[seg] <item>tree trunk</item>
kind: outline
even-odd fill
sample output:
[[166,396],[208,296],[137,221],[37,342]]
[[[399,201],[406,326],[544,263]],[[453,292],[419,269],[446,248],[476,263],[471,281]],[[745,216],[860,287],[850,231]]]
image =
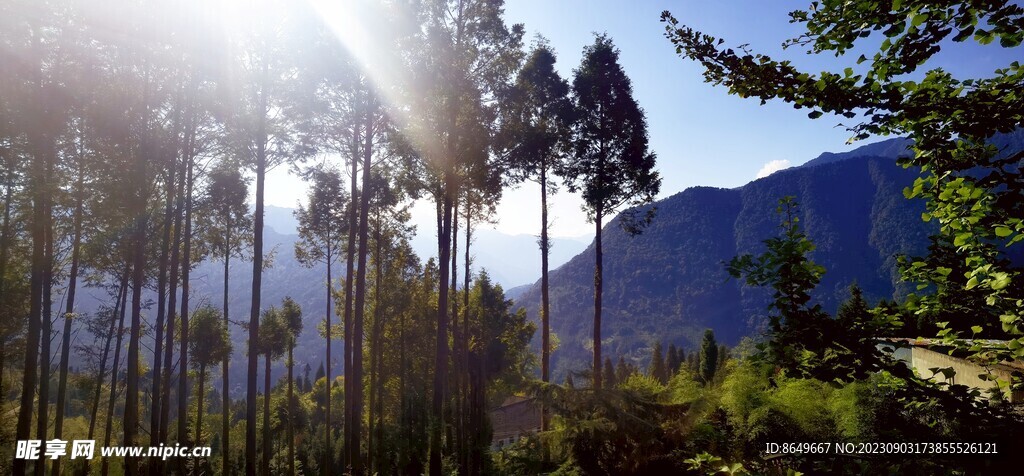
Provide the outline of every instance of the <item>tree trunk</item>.
[[202,432],[203,428],[202,421],[204,410],[204,390],[206,374],[206,367],[204,363],[199,369],[198,393],[197,398],[196,426],[195,433],[196,435],[194,444],[197,446],[201,446],[203,442],[202,437]]
[[125,271],[120,281],[120,287],[115,299],[115,303],[111,317],[109,330],[106,336],[106,341],[100,362],[100,366],[96,382],[96,387],[94,395],[94,403],[91,412],[89,429],[87,439],[93,440],[99,404],[101,398],[102,384],[105,377],[106,365],[107,359],[109,355],[110,345],[114,338],[115,334],[115,327],[118,321],[118,317],[123,296],[127,293],[128,272],[127,265]]
[[601,320],[602,304],[603,282],[602,284],[603,270],[602,227],[602,210],[598,209],[595,215],[595,267],[594,284],[595,288],[594,297],[593,358],[592,380],[594,389],[601,389],[602,384],[601,377]]
[[294,466],[295,456],[294,435],[293,422],[294,410],[292,402],[293,396],[293,371],[294,363],[293,359],[294,337],[288,348],[287,389],[287,413],[288,417],[287,426],[288,450],[289,469],[288,476],[295,476],[295,464]]
[[[29,141],[33,154],[32,188],[33,192],[32,218],[31,222],[33,249],[32,254],[30,286],[30,307],[26,337],[21,396],[15,437],[18,441],[31,439],[32,406],[37,380],[42,314],[42,302],[44,271],[48,265],[44,260],[44,243],[46,239],[47,218],[45,205],[48,185],[44,175],[46,166],[53,151],[53,145],[50,139],[43,134],[43,114],[40,110],[39,117],[30,117],[38,122],[35,127],[29,129]],[[33,28],[33,49],[40,62],[34,73],[34,92],[41,100],[43,93],[41,65],[42,47],[37,29]],[[14,475],[25,475],[28,460],[14,458],[12,470]],[[42,100],[36,104],[45,104]]]
[[[222,452],[222,475],[228,475],[230,463],[229,439],[230,435],[230,400],[229,369],[231,353],[227,352],[222,363],[222,426],[221,430]],[[223,294],[223,314],[224,324],[230,340],[229,294],[229,273],[231,249],[231,236],[232,226],[229,213],[225,221],[226,225],[225,236]]]
[[[452,355],[453,353],[451,383],[454,389],[447,401],[446,420],[454,424],[446,427],[447,439],[453,447],[457,464],[463,472],[465,467],[461,465],[462,460],[464,437],[461,422],[462,404],[461,397],[461,368],[458,357],[461,344],[461,336],[458,319],[458,256],[459,200],[457,196],[453,202],[453,211],[452,226],[450,291],[451,313]],[[468,192],[466,200],[468,204]],[[454,428],[454,435],[451,434]]]
[[271,396],[271,355],[269,351],[265,358],[264,381],[263,434],[262,474],[265,476],[270,476],[271,434],[270,402]]
[[[548,235],[547,179],[547,171],[543,166],[540,171],[540,177],[542,208],[541,218],[542,224],[540,243],[542,267],[541,286],[542,301],[541,308],[542,340],[542,382],[550,383],[550,315],[549,292],[549,277],[548,273],[549,263],[549,251],[550,247]],[[546,409],[542,405],[541,431],[547,431],[549,427],[549,416]]]
[[[154,357],[152,392],[152,400],[150,434],[150,446],[158,446],[160,442],[161,406],[162,399],[164,327],[166,315],[168,266],[170,252],[174,214],[174,207],[176,180],[176,167],[172,164],[168,167],[167,192],[163,226],[163,233],[158,274],[158,282],[157,315],[155,328]],[[151,474],[155,474],[160,461],[154,457],[150,462]]]
[[[37,424],[37,437],[42,440],[48,440],[47,434],[49,420],[48,416],[52,329],[52,295],[54,254],[53,247],[54,243],[53,232],[53,207],[52,196],[49,191],[44,201],[46,224],[44,254],[44,261],[46,265],[43,271],[43,292],[42,296],[40,370]],[[46,458],[40,458],[36,464],[36,474],[41,475],[45,474],[46,464]],[[46,183],[51,183],[53,179],[53,161],[49,161],[47,168]]]
[[381,459],[379,454],[382,441],[378,434],[382,422],[376,421],[382,417],[378,406],[382,396],[382,355],[381,343],[383,327],[381,307],[382,277],[383,272],[382,259],[382,242],[380,206],[375,211],[376,218],[375,235],[375,249],[374,318],[370,344],[371,365],[370,376],[370,396],[368,424],[369,424],[368,452],[370,463],[370,474],[381,474],[380,463]]
[[256,189],[253,236],[253,273],[250,308],[247,376],[246,431],[246,450],[245,454],[246,468],[245,472],[247,476],[256,476],[256,423],[257,409],[256,405],[258,358],[257,346],[260,309],[263,257],[264,195],[266,168],[266,142],[267,138],[265,110],[266,106],[265,96],[260,95],[261,109],[257,134],[256,173]]
[[[80,166],[76,190],[77,200],[73,219],[74,225],[72,252],[72,259],[69,276],[61,346],[61,357],[59,373],[58,393],[54,429],[54,438],[59,440],[62,436],[63,423],[65,411],[67,392],[67,382],[70,358],[70,340],[79,267],[83,212],[83,192],[84,173]],[[55,459],[53,467],[53,476],[60,476],[60,459]]]
[[470,338],[469,329],[469,310],[471,278],[471,256],[470,251],[472,239],[472,202],[467,199],[465,205],[466,222],[465,229],[465,238],[466,242],[464,260],[464,290],[463,299],[462,342],[456,358],[461,361],[462,382],[463,408],[459,418],[463,423],[464,443],[462,458],[462,464],[465,472],[469,470],[469,457],[470,433],[473,429],[470,420],[466,414],[470,406],[469,383],[470,375],[469,370],[468,347]]
[[[177,188],[177,197],[174,215],[174,231],[171,246],[170,275],[168,286],[167,318],[165,336],[161,391],[159,441],[168,445],[169,441],[171,377],[173,369],[172,361],[174,345],[175,326],[177,313],[177,290],[179,281],[182,228],[184,209],[182,198],[185,193],[184,169],[181,173],[182,180],[178,181]],[[162,461],[152,467],[151,475],[158,476],[166,462]]]
[[440,257],[439,255],[438,316],[436,342],[435,370],[432,403],[432,416],[429,459],[429,476],[440,476],[442,471],[441,462],[441,437],[444,424],[443,412],[446,395],[445,390],[448,371],[448,328],[449,268],[452,215],[454,180],[450,173],[446,173],[444,186],[442,228],[438,234]]
[[[118,327],[115,342],[116,342],[114,358],[112,365],[111,379],[108,402],[104,439],[104,446],[110,446],[112,434],[112,426],[117,390],[119,366],[120,366],[120,356],[123,342],[124,328],[124,323],[126,315],[127,299],[127,290],[122,296]],[[109,469],[109,462],[108,458],[103,458],[101,469],[101,476],[107,476]]]
[[350,180],[351,186],[349,213],[349,227],[346,260],[345,295],[345,308],[343,313],[344,339],[344,400],[345,404],[343,425],[344,441],[344,467],[347,472],[351,468],[353,443],[352,430],[353,387],[352,368],[353,347],[352,332],[352,312],[355,270],[354,265],[355,258],[358,211],[357,199],[359,195],[358,184],[358,158],[353,155]]
[[353,377],[352,438],[352,468],[355,475],[363,475],[363,467],[360,441],[361,437],[362,400],[363,356],[363,328],[365,308],[366,280],[366,266],[368,251],[368,209],[370,189],[373,126],[370,114],[367,113],[366,133],[363,139],[362,192],[360,196],[359,223],[358,265],[355,286],[352,351],[353,355]]
[[188,443],[187,419],[188,383],[188,352],[189,330],[190,279],[192,242],[192,215],[194,179],[193,175],[194,161],[194,124],[191,125],[186,153],[186,193],[184,197],[185,203],[184,238],[182,264],[182,293],[180,319],[179,358],[179,367],[177,398],[178,413],[177,432],[177,441],[183,444]]
[[331,239],[328,231],[326,250],[327,282],[327,293],[325,321],[326,341],[326,381],[325,389],[326,393],[325,408],[325,433],[324,437],[325,445],[321,474],[327,475],[332,468],[333,454],[331,418],[331,395],[333,379],[331,371],[332,345],[332,338],[331,334],[332,322],[331,312],[332,306],[331,284],[332,280],[331,268],[332,258]]

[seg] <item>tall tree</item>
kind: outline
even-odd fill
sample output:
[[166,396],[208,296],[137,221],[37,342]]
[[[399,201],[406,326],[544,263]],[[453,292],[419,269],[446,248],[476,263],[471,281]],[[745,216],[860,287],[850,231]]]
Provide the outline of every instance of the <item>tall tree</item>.
[[[544,39],[540,39],[533,49],[502,104],[498,145],[505,152],[509,169],[516,179],[534,180],[540,185],[541,207],[541,226],[539,242],[541,253],[541,381],[550,382],[550,343],[549,254],[550,249],[547,195],[557,191],[553,176],[562,172],[569,145],[570,129],[572,121],[572,103],[569,98],[569,85],[555,70],[556,55]],[[547,430],[548,420],[546,411],[542,420],[542,430]]]
[[430,432],[429,474],[436,476],[441,473],[442,434],[446,423],[444,414],[449,374],[449,304],[453,208],[461,187],[462,171],[475,161],[486,160],[487,140],[481,141],[481,129],[493,122],[493,114],[484,103],[506,84],[517,67],[522,55],[520,47],[523,30],[520,24],[509,29],[503,21],[503,0],[435,0],[424,4],[422,38],[428,46],[414,59],[414,78],[423,79],[409,89],[410,106],[418,115],[407,126],[408,139],[425,163],[428,174],[426,189],[432,194],[437,208],[439,267],[435,365]]
[[[198,383],[195,436],[194,444],[200,447],[203,443],[203,415],[206,411],[203,402],[207,370],[210,366],[225,359],[225,355],[231,353],[232,346],[227,329],[219,312],[211,306],[203,306],[194,313],[192,321],[192,337],[189,341],[189,351],[192,357],[191,362],[192,367],[198,371]],[[183,415],[178,418],[187,418]]]
[[651,360],[648,370],[648,375],[656,379],[663,384],[667,382],[668,378],[668,373],[661,344],[660,342],[656,342],[653,349]]
[[[333,284],[332,273],[333,267],[338,258],[345,234],[348,230],[345,214],[348,205],[340,173],[333,168],[322,167],[311,170],[311,188],[305,205],[300,205],[295,214],[299,223],[298,231],[300,240],[296,242],[294,251],[296,258],[301,265],[311,267],[322,262],[326,268],[326,311],[324,321],[325,325],[326,355],[326,375],[331,375],[330,368],[332,361],[332,325]],[[326,385],[325,390],[325,448],[331,448],[331,385]],[[325,458],[325,470],[328,465]]]
[[294,416],[296,412],[293,399],[294,375],[294,364],[293,353],[298,337],[302,330],[303,324],[301,307],[290,297],[285,297],[282,302],[279,314],[287,332],[286,338],[287,352],[286,362],[287,370],[287,424],[288,462],[288,475],[295,476],[295,441],[293,423]]
[[[225,161],[220,163],[210,173],[206,192],[201,206],[203,213],[204,242],[208,243],[212,257],[223,259],[223,297],[222,310],[224,329],[230,335],[229,287],[230,263],[232,257],[245,257],[244,249],[252,237],[251,230],[252,224],[247,203],[249,186],[236,165]],[[229,367],[231,352],[223,354],[222,365],[222,413],[221,444],[224,449],[222,453],[222,474],[229,474],[230,422],[230,402]]]
[[[45,26],[40,24],[43,16],[35,18],[27,15],[25,9],[14,9],[14,13],[22,12],[12,23],[31,41],[18,45],[31,53],[34,63],[20,71],[14,79],[24,85],[23,90],[37,107],[24,109],[25,123],[21,124],[26,135],[31,158],[30,185],[32,192],[31,236],[32,246],[29,311],[20,403],[15,437],[19,440],[27,440],[31,438],[32,409],[39,372],[39,350],[43,318],[42,302],[44,289],[45,270],[50,266],[45,260],[44,252],[48,226],[50,222],[45,205],[48,194],[48,185],[46,171],[54,156],[54,93],[59,88],[46,74],[44,67],[46,55],[44,35]],[[13,464],[13,472],[17,475],[25,474],[28,461],[16,459]]]
[[250,311],[248,324],[249,340],[246,393],[247,397],[246,418],[245,473],[249,476],[256,475],[256,403],[258,360],[257,343],[261,340],[259,335],[264,257],[264,233],[265,181],[267,172],[284,163],[302,158],[311,152],[306,141],[300,140],[295,124],[295,103],[289,102],[296,96],[287,88],[304,84],[288,80],[294,72],[294,52],[303,50],[303,43],[297,39],[301,32],[302,8],[281,0],[264,0],[247,12],[241,37],[238,57],[234,59],[234,76],[241,83],[235,85],[227,122],[236,146],[244,153],[255,174],[255,204],[254,208],[252,284]]
[[714,378],[718,367],[718,348],[712,329],[707,329],[704,334],[701,344],[699,358],[699,375],[702,382],[706,385],[710,385]]
[[265,476],[270,476],[270,462],[272,450],[271,439],[271,415],[270,411],[271,391],[271,363],[281,357],[285,352],[288,346],[289,338],[288,328],[276,306],[272,306],[262,313],[260,338],[258,350],[260,354],[264,356],[264,361],[263,432],[261,467],[260,473]]
[[584,48],[582,63],[574,72],[573,88],[576,113],[576,119],[573,125],[573,160],[568,162],[566,173],[569,191],[581,192],[588,218],[595,226],[594,320],[593,327],[593,364],[594,388],[601,388],[601,331],[603,280],[603,262],[602,231],[604,220],[624,206],[630,206],[620,216],[619,225],[630,235],[638,235],[653,217],[654,207],[640,207],[651,202],[660,189],[660,176],[654,169],[656,158],[648,149],[647,123],[643,111],[632,97],[632,85],[618,61],[619,53],[607,35],[598,35],[593,44]]
[[[72,323],[76,315],[75,310],[76,294],[79,277],[83,236],[83,225],[86,203],[85,189],[87,172],[86,167],[88,146],[85,142],[86,134],[81,118],[75,128],[76,137],[69,151],[74,165],[75,184],[72,193],[73,206],[72,245],[70,269],[68,275],[68,283],[65,300],[66,304],[61,335],[61,357],[59,369],[57,402],[55,407],[54,438],[61,439],[63,432],[63,424],[67,402],[67,386],[71,354],[71,343]],[[60,460],[54,460],[53,474],[60,475]]]

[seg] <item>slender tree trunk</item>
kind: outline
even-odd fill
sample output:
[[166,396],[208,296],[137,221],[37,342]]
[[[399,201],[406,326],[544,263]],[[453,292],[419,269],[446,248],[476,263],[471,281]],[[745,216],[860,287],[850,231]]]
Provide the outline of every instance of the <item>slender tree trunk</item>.
[[[4,294],[7,287],[7,268],[11,244],[11,214],[14,188],[13,179],[14,175],[12,171],[8,171],[4,185],[5,189],[4,197],[3,218],[3,224],[0,228],[0,295]],[[0,366],[0,375],[2,375],[3,368]],[[0,157],[0,160],[7,161],[6,159]]]
[[177,432],[177,441],[184,444],[188,442],[187,424],[188,420],[188,355],[190,299],[190,281],[192,241],[192,216],[194,179],[193,175],[194,161],[194,123],[190,128],[190,135],[186,152],[186,173],[185,177],[186,184],[185,205],[184,238],[182,264],[182,293],[180,319],[179,358],[179,367],[177,398],[178,413]]
[[[123,342],[127,302],[127,290],[122,296],[118,328],[115,341],[116,342],[114,358],[112,368],[105,428],[104,441],[104,446],[110,446],[112,436],[113,424],[113,420],[119,376],[120,359]],[[101,476],[107,476],[109,469],[109,459],[104,457],[101,466]]]
[[[45,262],[44,245],[46,238],[47,219],[45,206],[48,184],[44,175],[53,150],[53,143],[43,134],[44,112],[39,110],[38,115],[28,119],[36,119],[37,124],[29,130],[29,141],[33,154],[32,180],[33,200],[31,225],[33,246],[31,266],[29,315],[26,336],[21,396],[15,437],[18,441],[31,439],[32,405],[37,382],[40,336],[42,324],[42,301],[44,273],[47,266]],[[38,29],[33,27],[33,49],[36,53],[33,57],[39,59],[33,80],[34,84],[33,90],[39,99],[44,95],[42,81],[42,62],[43,52]],[[25,474],[28,460],[15,459],[12,466],[13,474],[20,476]],[[46,104],[41,100],[36,104]]]
[[[550,383],[550,315],[549,292],[549,254],[550,246],[548,234],[547,178],[547,172],[546,167],[541,167],[540,178],[542,207],[541,220],[542,224],[540,241],[542,268],[541,285],[542,304],[541,309],[542,339],[542,382]],[[549,427],[549,416],[546,408],[542,407],[541,431],[547,431]]]
[[358,215],[358,158],[353,155],[352,160],[350,182],[351,186],[349,214],[349,227],[346,260],[345,295],[345,308],[343,314],[344,338],[344,398],[345,406],[343,426],[344,440],[344,465],[346,472],[351,468],[353,443],[352,429],[353,415],[353,389],[352,364],[353,350],[352,327],[352,312],[354,292],[356,238]]
[[361,424],[363,400],[362,392],[363,366],[363,328],[365,309],[366,279],[366,266],[368,251],[368,207],[369,203],[373,134],[372,116],[367,112],[366,123],[366,133],[363,139],[362,189],[364,193],[360,194],[358,264],[355,288],[352,349],[353,355],[353,380],[352,463],[353,475],[363,475],[363,465],[360,441],[361,437]]
[[595,265],[594,284],[595,288],[594,299],[593,358],[593,389],[601,389],[602,384],[601,373],[601,320],[602,304],[603,282],[602,283],[603,271],[602,226],[603,211],[599,208],[595,215]]
[[464,279],[462,334],[462,342],[456,358],[461,361],[462,385],[461,392],[463,396],[463,407],[459,418],[463,423],[464,443],[462,461],[464,471],[469,471],[469,453],[471,442],[471,434],[474,430],[466,414],[471,406],[469,391],[469,382],[470,378],[468,352],[468,345],[470,340],[469,315],[469,309],[471,278],[471,255],[470,251],[472,240],[472,202],[467,199],[465,203],[465,213],[466,219],[465,232]]
[[[9,168],[4,185],[4,191],[3,223],[0,229],[0,295],[5,295],[7,284],[7,265],[9,256],[11,228],[11,215],[13,192],[13,173]],[[0,338],[0,395],[7,395],[4,391],[3,380],[4,371],[6,367],[6,339]],[[7,164],[7,159],[0,156],[0,160]]]
[[118,292],[115,297],[115,302],[112,314],[104,348],[100,362],[100,366],[96,382],[96,386],[90,418],[90,422],[87,439],[93,440],[95,432],[95,427],[101,395],[103,381],[105,377],[106,365],[112,341],[114,340],[116,327],[120,310],[121,303],[127,291],[127,286],[129,274],[127,265],[120,282],[120,287]]
[[[160,431],[159,442],[169,444],[170,406],[171,382],[173,370],[173,355],[177,310],[177,292],[179,280],[183,216],[184,212],[183,197],[185,193],[185,170],[179,171],[181,178],[177,184],[177,197],[174,215],[174,231],[171,246],[170,275],[168,286],[167,318],[165,336],[162,379],[161,387],[162,391],[160,409]],[[152,475],[157,476],[166,462],[162,461],[153,467]]]
[[[461,368],[458,357],[461,339],[461,334],[458,321],[458,256],[459,200],[456,195],[453,205],[451,254],[450,264],[451,268],[450,286],[452,353],[455,357],[452,360],[452,368],[451,383],[454,389],[446,401],[446,420],[454,424],[446,427],[447,440],[454,450],[456,461],[462,471],[466,470],[462,467],[463,437],[461,419],[462,404],[461,399]],[[451,435],[453,428],[455,434]]]
[[[411,424],[408,417],[408,408],[406,382],[406,344],[405,339],[406,317],[406,312],[400,313],[399,332],[399,383],[398,387],[400,415],[400,426],[399,433],[404,441],[411,441]],[[398,470],[405,472],[408,468],[408,460],[409,456],[403,445],[400,444],[398,454]]]
[[332,254],[330,233],[328,232],[326,251],[327,279],[326,311],[325,318],[326,344],[326,380],[325,390],[326,394],[325,407],[325,432],[324,436],[325,446],[321,474],[325,475],[329,473],[332,467],[333,457],[331,417],[331,393],[333,385],[333,379],[331,371],[332,345],[332,338],[331,334],[332,322],[331,314],[332,302],[331,284],[332,280],[331,268],[332,262]]
[[[127,369],[124,416],[124,446],[135,446],[139,424],[140,356],[142,326],[142,293],[145,282],[146,252],[149,218],[146,208],[149,200],[149,180],[147,162],[150,158],[148,147],[142,147],[133,157],[135,164],[132,173],[136,183],[134,211],[133,263],[131,324],[127,356]],[[144,130],[148,126],[150,77],[148,70],[145,75],[143,95],[141,121],[144,129],[143,134],[149,134]],[[126,458],[124,462],[125,473],[130,476],[139,474],[138,458]],[[149,140],[144,136],[141,141],[145,145]]]
[[203,426],[202,422],[204,410],[204,390],[206,374],[206,365],[200,365],[199,372],[196,418],[195,441],[195,446],[201,446],[203,442],[202,436]]
[[[61,357],[59,373],[58,393],[54,429],[54,439],[61,439],[62,435],[67,393],[67,382],[70,358],[70,339],[79,268],[83,213],[83,193],[84,173],[80,166],[76,189],[77,200],[73,220],[74,224],[72,252],[72,259],[69,276],[61,346]],[[54,476],[60,476],[60,459],[54,460],[53,471]]]
[[246,450],[245,455],[247,476],[256,476],[256,423],[257,409],[256,405],[258,358],[257,346],[259,335],[259,318],[261,302],[261,293],[263,258],[263,240],[265,177],[267,164],[266,153],[267,132],[266,127],[266,95],[260,94],[260,113],[258,129],[256,136],[257,147],[256,156],[256,191],[253,236],[253,273],[249,322],[247,379],[246,428]]
[[262,474],[265,476],[270,476],[271,436],[270,402],[271,396],[271,355],[268,348],[265,359],[264,380],[263,420],[263,437]]
[[[52,196],[49,191],[44,200],[46,223],[44,254],[45,267],[43,271],[42,319],[40,361],[40,370],[37,424],[37,435],[39,439],[46,441],[48,432],[49,387],[51,371],[51,359],[52,323],[53,318],[52,307],[53,268],[54,260],[53,241],[53,209]],[[46,464],[46,458],[40,458],[36,463],[36,474],[41,475],[45,474]],[[53,161],[49,161],[47,168],[47,183],[51,183],[53,179]]]
[[376,435],[380,428],[380,423],[376,420],[381,417],[377,405],[381,398],[382,389],[381,340],[383,314],[381,310],[382,275],[383,271],[382,260],[382,241],[380,207],[376,207],[376,213],[374,266],[375,264],[374,305],[374,318],[370,346],[371,363],[370,378],[370,396],[368,424],[369,424],[368,452],[370,463],[370,474],[377,474],[381,472],[379,467],[380,459],[379,455],[381,439]]
[[[229,468],[230,464],[230,450],[229,440],[230,434],[230,403],[231,405],[229,378],[229,369],[231,353],[227,352],[222,363],[222,424],[221,433],[222,449],[221,453],[222,459],[222,475],[230,474]],[[229,297],[229,275],[231,248],[231,236],[232,226],[229,212],[225,220],[226,225],[225,234],[224,265],[223,294],[223,314],[224,324],[230,338]]]
[[[161,403],[162,398],[164,327],[166,315],[168,263],[170,252],[174,214],[174,205],[176,181],[176,168],[172,163],[167,174],[166,191],[166,200],[163,224],[163,234],[159,262],[157,292],[157,313],[153,356],[154,360],[152,390],[152,401],[150,431],[150,446],[158,446],[160,442],[160,429]],[[150,462],[150,474],[154,474],[159,463],[155,457]]]
[[293,399],[293,371],[294,363],[293,359],[294,337],[289,345],[288,353],[287,384],[287,413],[288,417],[287,426],[288,450],[289,470],[288,472],[289,476],[295,476],[295,467],[294,463],[295,459],[294,433],[293,422],[294,411],[292,399]]
[[436,339],[436,351],[432,406],[432,416],[429,459],[429,476],[440,476],[442,471],[441,462],[441,437],[444,425],[444,404],[446,397],[445,387],[448,371],[448,328],[449,270],[448,265],[451,249],[450,243],[451,235],[454,179],[449,172],[445,178],[443,205],[442,229],[438,233],[440,255],[439,259],[438,316]]

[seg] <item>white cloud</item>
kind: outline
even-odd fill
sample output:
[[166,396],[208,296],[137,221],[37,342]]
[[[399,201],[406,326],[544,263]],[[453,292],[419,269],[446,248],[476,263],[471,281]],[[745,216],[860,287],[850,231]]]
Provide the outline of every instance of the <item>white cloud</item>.
[[790,160],[772,160],[764,165],[758,172],[755,179],[758,179],[766,177],[776,172],[790,167],[791,165]]

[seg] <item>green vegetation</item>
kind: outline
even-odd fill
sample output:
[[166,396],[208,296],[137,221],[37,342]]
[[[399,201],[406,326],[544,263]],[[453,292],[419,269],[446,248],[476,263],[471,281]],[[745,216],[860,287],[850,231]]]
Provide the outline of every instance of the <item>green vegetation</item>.
[[[5,452],[21,440],[96,439],[99,446],[213,446],[214,458],[101,458],[68,462],[0,457],[0,471],[16,474],[467,474],[971,474],[1015,472],[1024,443],[1021,413],[1007,397],[1024,387],[1018,367],[1024,356],[1024,182],[1021,178],[1024,72],[1016,61],[986,78],[957,79],[941,69],[922,70],[943,47],[960,41],[1015,49],[1024,39],[1024,7],[1006,2],[824,0],[789,16],[806,31],[784,45],[843,57],[878,39],[877,53],[854,60],[842,73],[811,74],[680,25],[665,12],[666,35],[678,53],[702,65],[705,79],[739,96],[777,101],[852,120],[853,140],[896,134],[912,141],[907,170],[893,171],[884,156],[846,162],[823,156],[819,166],[733,190],[694,189],[654,206],[661,182],[644,115],[611,37],[597,33],[568,81],[555,72],[555,55],[543,40],[524,52],[524,26],[505,24],[502,0],[444,0],[334,4],[262,0],[242,12],[219,3],[118,0],[110,2],[15,1],[0,7],[0,198],[0,402],[7,417],[0,433]],[[541,182],[540,380],[531,343],[538,328],[488,275],[472,267],[473,230],[490,220],[504,187],[523,180]],[[580,197],[595,231],[594,251],[547,277],[547,200],[555,179]],[[311,184],[296,216],[300,234],[290,249],[278,249],[265,225],[268,173],[289,167]],[[894,355],[902,341],[880,339],[934,334],[934,348],[983,367],[991,391],[959,384],[952,367],[935,367],[927,379]],[[414,254],[409,210],[417,200],[429,200],[436,211],[436,259]],[[518,442],[492,451],[496,422],[490,414],[511,397],[528,413]],[[997,453],[859,451],[862,443],[970,443],[995,446]],[[279,258],[325,274],[293,286],[302,296],[263,286]],[[196,268],[207,260],[222,260],[224,299],[219,309],[191,285],[209,276]],[[252,262],[250,288],[240,292],[229,284],[232,258]],[[780,452],[769,445],[798,442],[830,445],[827,454]],[[228,385],[233,349],[245,360],[245,384]],[[325,339],[324,355],[303,348],[303,329]],[[296,374],[296,352],[321,360],[313,380],[309,361]],[[248,300],[248,319],[233,319],[230,300]],[[330,346],[340,331],[343,342],[340,373]],[[906,139],[869,149],[901,155]],[[82,308],[82,288],[99,298],[95,311]],[[326,300],[325,313],[302,306],[311,295]],[[552,325],[565,348],[559,364],[551,338]],[[220,362],[222,386],[207,385]]]

